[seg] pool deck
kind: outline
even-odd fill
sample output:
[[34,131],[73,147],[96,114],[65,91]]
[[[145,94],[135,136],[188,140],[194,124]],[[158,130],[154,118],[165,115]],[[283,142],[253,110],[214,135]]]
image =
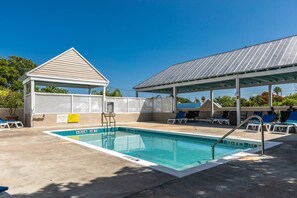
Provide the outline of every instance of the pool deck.
[[[177,178],[170,175],[153,170],[122,159],[51,136],[41,131],[58,129],[59,128],[25,128],[8,131],[0,131],[0,185],[6,185],[10,187],[9,192],[15,197],[118,197],[246,197],[297,197],[297,134],[287,135],[265,134],[265,139],[284,143],[278,146],[267,150],[265,157],[253,156],[247,157],[181,178]],[[155,123],[131,123],[121,125],[144,128],[221,136],[231,128],[219,125],[212,126],[203,124],[195,125],[171,125]],[[249,133],[239,129],[230,137],[259,140],[260,133]]]

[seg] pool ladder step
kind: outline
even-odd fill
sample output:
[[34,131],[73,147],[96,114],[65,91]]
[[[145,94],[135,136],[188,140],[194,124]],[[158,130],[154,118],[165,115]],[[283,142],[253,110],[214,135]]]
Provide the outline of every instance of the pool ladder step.
[[106,128],[107,133],[110,130],[108,129],[112,130],[111,124],[112,125],[113,123],[113,129],[117,128],[116,127],[116,122],[115,118],[116,114],[114,113],[104,113],[103,111],[101,118],[101,122],[103,127]]

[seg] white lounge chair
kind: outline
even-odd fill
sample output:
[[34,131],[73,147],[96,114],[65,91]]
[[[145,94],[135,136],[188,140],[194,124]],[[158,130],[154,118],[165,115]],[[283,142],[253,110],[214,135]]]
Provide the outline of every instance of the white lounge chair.
[[[270,132],[271,127],[276,116],[275,114],[270,114],[272,115],[265,115],[262,117],[263,121],[263,124],[267,131]],[[251,122],[247,124],[246,130],[251,131],[251,130],[249,130],[250,127],[252,130],[252,131],[260,132],[261,128],[261,123],[259,122],[254,122],[256,121],[252,122]]]
[[274,125],[273,131],[270,133],[285,133],[289,134],[290,130],[290,128],[291,128],[295,127],[293,128],[297,129],[297,112],[291,112],[290,115],[287,120],[283,123],[281,123]]
[[10,130],[10,125],[6,122],[4,122],[0,120],[0,128],[1,132],[3,130]]
[[170,118],[167,120],[167,124],[175,124],[176,122],[180,124],[183,123],[181,122],[187,123],[188,119],[186,117],[186,113],[181,111],[177,114],[176,118]]
[[14,127],[19,128],[24,127],[23,123],[21,121],[15,120],[4,120],[0,118],[0,123],[6,123],[10,126],[8,127],[16,126]]

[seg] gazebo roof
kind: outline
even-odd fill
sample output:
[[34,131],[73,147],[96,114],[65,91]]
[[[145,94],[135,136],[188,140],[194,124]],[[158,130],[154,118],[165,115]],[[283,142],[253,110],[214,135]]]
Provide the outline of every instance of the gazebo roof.
[[86,87],[107,86],[109,82],[105,77],[74,48],[70,48],[70,49],[66,51],[55,57],[23,75],[20,79],[25,83],[31,80],[35,80],[38,85],[48,85],[70,87]]
[[278,82],[287,82],[292,80],[296,80],[297,74],[296,66],[297,64],[297,36],[292,36],[290,37],[284,38],[247,47],[231,51],[192,60],[181,63],[175,64],[135,86],[136,91],[152,91],[167,93],[171,92],[170,88],[174,86],[178,87],[177,91],[180,93],[214,89],[231,88],[235,86],[234,79],[236,75],[240,75],[240,78],[247,78],[241,81],[241,87],[254,86]]

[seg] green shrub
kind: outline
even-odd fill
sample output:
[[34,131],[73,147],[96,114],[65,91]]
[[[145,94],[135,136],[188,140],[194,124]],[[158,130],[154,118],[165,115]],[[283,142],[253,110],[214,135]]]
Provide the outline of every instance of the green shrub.
[[9,114],[11,115],[15,115],[16,108],[22,107],[23,105],[23,98],[21,93],[16,91],[13,91],[7,88],[0,88],[0,107],[3,108],[9,108]]

